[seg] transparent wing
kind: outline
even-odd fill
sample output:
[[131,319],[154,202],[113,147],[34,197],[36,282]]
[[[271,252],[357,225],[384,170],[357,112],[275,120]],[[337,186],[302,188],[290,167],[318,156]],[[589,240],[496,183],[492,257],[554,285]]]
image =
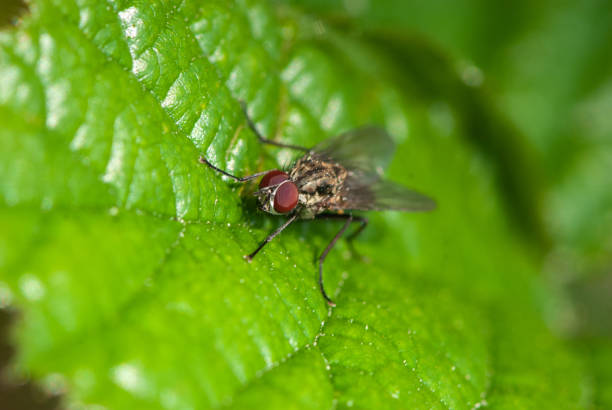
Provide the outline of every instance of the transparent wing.
[[329,160],[339,163],[349,171],[349,175],[344,182],[336,198],[330,202],[330,209],[341,210],[392,210],[413,212],[433,210],[437,202],[425,195],[392,182],[381,179],[383,171],[388,165],[395,150],[395,145],[392,139],[386,131],[380,128],[372,126],[366,126],[336,136],[322,142],[310,150],[320,160]]
[[380,175],[389,163],[395,150],[395,144],[389,134],[383,129],[373,126],[368,126],[355,129],[328,139],[322,142],[311,149],[316,155],[322,159],[334,160],[349,169],[354,169],[363,171],[367,173],[372,173]]
[[373,210],[393,210],[411,212],[431,211],[437,207],[435,200],[423,194],[395,183],[382,180],[367,188],[374,193],[374,201]]
[[412,212],[430,211],[436,208],[436,202],[431,198],[423,194],[398,184],[380,179],[377,175],[360,173],[357,172],[350,175],[344,183],[340,193],[341,200],[337,205],[337,209],[354,210],[364,210],[362,211],[374,210],[378,211],[389,210]]

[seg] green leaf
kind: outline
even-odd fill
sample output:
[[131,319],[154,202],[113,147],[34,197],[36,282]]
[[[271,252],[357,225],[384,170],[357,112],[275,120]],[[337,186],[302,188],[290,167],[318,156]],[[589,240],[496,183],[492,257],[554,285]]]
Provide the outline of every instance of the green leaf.
[[[237,408],[473,408],[488,404],[501,408],[576,408],[590,405],[589,381],[581,359],[547,329],[540,317],[537,298],[548,297],[534,279],[540,263],[496,183],[497,161],[466,142],[463,115],[446,95],[426,100],[391,73],[403,67],[363,40],[286,6],[251,1],[113,2],[39,0],[17,30],[0,33],[0,141],[0,306],[13,307],[23,314],[14,336],[19,350],[15,370],[40,380],[50,392],[65,392],[69,404],[98,404],[111,408],[201,408],[227,406]],[[419,215],[385,213],[374,215],[355,252],[340,242],[325,263],[325,281],[339,307],[330,310],[318,291],[315,259],[339,227],[332,222],[295,224],[248,265],[240,256],[252,250],[281,220],[255,213],[247,192],[197,163],[201,154],[228,171],[243,175],[291,160],[289,151],[262,149],[246,125],[238,100],[246,100],[250,114],[263,134],[296,144],[311,145],[341,131],[371,122],[386,127],[400,145],[388,176],[433,195],[441,205],[434,213]],[[417,83],[426,73],[409,73]],[[448,82],[460,81],[445,70]],[[486,103],[477,107],[486,116]]]

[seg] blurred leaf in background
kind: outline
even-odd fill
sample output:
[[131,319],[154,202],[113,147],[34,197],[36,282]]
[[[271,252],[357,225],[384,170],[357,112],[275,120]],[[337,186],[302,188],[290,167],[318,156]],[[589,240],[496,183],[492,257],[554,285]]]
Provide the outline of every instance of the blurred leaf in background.
[[[66,405],[98,404],[109,408],[479,408],[587,408],[612,406],[612,352],[605,325],[608,293],[603,286],[612,265],[612,196],[607,188],[610,172],[610,38],[611,8],[606,2],[516,2],[510,8],[491,2],[318,1],[100,2],[38,0],[19,24],[0,33],[0,307],[21,314],[12,339],[18,352],[10,371],[13,377],[32,377],[50,394],[61,394]],[[242,99],[265,136],[305,146],[356,126],[373,123],[387,128],[399,146],[388,177],[433,195],[441,207],[429,215],[376,214],[354,253],[342,242],[326,262],[326,280],[339,306],[329,311],[316,286],[315,258],[338,228],[333,222],[296,224],[250,265],[240,258],[281,221],[255,212],[246,192],[196,162],[202,153],[221,167],[242,175],[289,162],[293,155],[285,150],[263,150],[246,125],[238,101]],[[559,330],[579,336],[571,342],[558,335]]]

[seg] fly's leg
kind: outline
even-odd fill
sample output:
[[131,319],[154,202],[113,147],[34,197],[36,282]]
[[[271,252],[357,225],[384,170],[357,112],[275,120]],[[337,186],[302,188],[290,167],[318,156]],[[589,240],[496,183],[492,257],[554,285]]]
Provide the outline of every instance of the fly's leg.
[[297,215],[294,214],[284,223],[278,228],[270,234],[266,238],[253,252],[249,254],[244,256],[245,260],[251,262],[258,252],[268,243],[278,235],[293,222],[297,219]]
[[346,221],[343,226],[330,242],[319,258],[319,284],[322,295],[330,306],[335,306],[335,304],[329,297],[325,291],[323,277],[323,264],[327,256],[327,255],[334,246],[338,240],[348,228],[351,222],[360,222],[361,226],[352,234],[347,239],[350,241],[364,229],[368,222],[366,218],[355,216],[348,214],[321,214],[316,217],[318,219],[342,219]]
[[364,217],[346,214],[323,213],[315,216],[316,219],[336,219],[345,220],[351,218],[352,222],[358,222],[362,225],[358,228],[351,234],[347,238],[347,240],[350,241],[354,240],[365,228],[368,224],[369,220]]
[[361,224],[357,229],[346,238],[349,247],[352,254],[359,257],[363,262],[369,262],[368,258],[362,255],[356,250],[354,246],[353,241],[367,226],[369,222],[367,218],[363,217],[353,217],[354,222],[360,222]]
[[[250,254],[243,256],[249,262],[251,262],[258,252],[269,242],[278,235],[294,221],[297,219],[297,215],[294,214],[284,223],[277,229],[273,232]],[[265,174],[270,171],[265,171],[261,172],[251,175],[243,177],[238,177],[231,174],[213,165],[204,157],[200,157],[199,160],[201,163],[205,164],[216,171],[235,180],[239,182],[245,182],[258,177]]]
[[238,182],[246,182],[258,177],[264,175],[270,171],[266,171],[260,172],[255,174],[242,177],[238,177],[231,174],[215,166],[208,161],[205,157],[201,156],[199,159],[199,162],[206,165],[212,169],[224,175],[233,179]]
[[[349,247],[352,254],[359,256],[363,261],[368,261],[368,258],[360,255],[355,249],[353,244],[353,240],[367,227],[369,221],[366,217],[356,216],[352,216],[352,222],[359,222],[360,226],[352,233],[346,238]],[[315,217],[318,219],[341,219],[346,220],[348,216],[347,214],[320,214]]]
[[277,146],[277,147],[293,149],[303,151],[309,151],[309,149],[307,148],[295,145],[281,143],[265,138],[260,134],[255,125],[249,116],[247,111],[247,107],[245,102],[241,100],[240,103],[248,124],[250,128],[258,138],[261,143]]
[[[248,114],[246,103],[241,100],[240,103],[249,127],[255,134],[261,143],[272,145],[279,147],[293,149],[303,151],[309,151],[309,149],[307,148],[295,145],[281,143],[264,138],[259,132]],[[211,164],[205,157],[201,156],[199,162],[206,165],[216,171],[238,182],[245,182],[266,174],[269,171],[265,171],[243,177],[237,177]]]
[[354,239],[366,228],[369,222],[368,218],[362,217],[353,216],[353,221],[356,222],[360,222],[361,225],[352,233],[345,239],[348,241],[350,245]]
[[[366,228],[369,222],[368,218],[359,216],[351,215],[352,222],[359,222],[361,225],[352,233],[345,239],[350,243]],[[344,220],[348,219],[349,215],[347,214],[329,214],[326,213],[322,214],[316,215],[316,219],[340,219]]]

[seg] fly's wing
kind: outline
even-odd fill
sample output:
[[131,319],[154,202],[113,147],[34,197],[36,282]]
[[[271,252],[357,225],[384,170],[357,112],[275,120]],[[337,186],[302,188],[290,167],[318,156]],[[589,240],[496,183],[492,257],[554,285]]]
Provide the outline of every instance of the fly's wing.
[[360,170],[366,173],[382,175],[383,170],[387,167],[392,157],[395,150],[395,145],[389,134],[383,129],[373,126],[365,126],[367,127],[358,128],[325,140],[311,149],[319,158],[323,159],[332,160],[341,164],[348,169]]
[[416,212],[429,211],[436,208],[436,203],[432,198],[413,190],[392,182],[383,180],[376,174],[363,173],[356,170],[351,170],[340,191],[338,196],[339,200],[334,204],[333,209],[340,210],[361,210],[366,211],[373,210],[377,211],[392,210],[410,212]]
[[348,175],[338,193],[329,203],[329,209],[336,210],[391,210],[416,212],[432,210],[437,206],[434,200],[422,194],[389,181],[381,180],[382,173],[389,163],[395,150],[395,144],[387,132],[380,128],[372,126],[368,126],[349,131],[324,141],[311,149],[311,153],[318,159],[336,162],[346,168]]
[[433,210],[437,206],[435,201],[431,198],[421,193],[392,182],[381,180],[367,188],[374,196],[374,203],[371,210],[391,210],[411,212],[420,212]]

